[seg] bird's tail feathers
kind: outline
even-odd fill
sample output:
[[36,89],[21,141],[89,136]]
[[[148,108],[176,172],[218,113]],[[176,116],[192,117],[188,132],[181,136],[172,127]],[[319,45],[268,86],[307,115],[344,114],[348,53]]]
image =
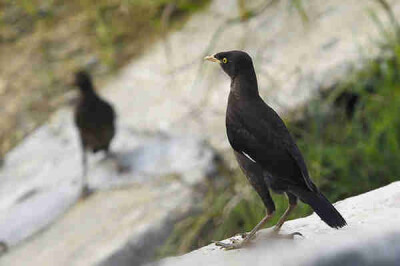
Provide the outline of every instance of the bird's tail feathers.
[[323,194],[318,191],[315,192],[300,188],[290,188],[290,191],[298,197],[304,202],[311,206],[312,208],[323,221],[331,227],[337,229],[346,226],[347,224],[345,220],[342,216],[336,209]]

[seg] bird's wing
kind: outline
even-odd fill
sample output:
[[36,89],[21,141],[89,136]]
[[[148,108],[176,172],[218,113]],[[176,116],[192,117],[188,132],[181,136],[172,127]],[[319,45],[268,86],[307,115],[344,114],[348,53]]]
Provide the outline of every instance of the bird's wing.
[[99,100],[97,103],[97,112],[99,113],[103,123],[108,124],[113,124],[115,120],[116,116],[113,106],[109,103],[101,98],[99,98]]
[[96,101],[87,102],[83,102],[79,103],[75,111],[74,121],[78,128],[84,128],[88,130],[92,130],[96,131],[102,127],[114,127],[116,115],[114,109],[110,104],[105,101],[101,99],[97,99]]
[[[291,143],[287,143],[287,151],[288,153],[296,163],[300,170],[303,178],[306,183],[308,188],[312,191],[316,191],[318,190],[314,183],[311,180],[309,176],[305,161],[300,151],[294,141],[293,139]],[[292,138],[289,133],[290,138]]]
[[228,137],[231,144],[234,149],[249,158],[253,161],[258,163],[267,171],[278,174],[289,183],[293,182],[297,184],[300,182],[306,185],[312,191],[317,189],[310,179],[308,173],[306,165],[300,151],[291,136],[284,123],[272,109],[262,102],[262,107],[250,110],[242,109],[238,119],[230,123],[228,130]]

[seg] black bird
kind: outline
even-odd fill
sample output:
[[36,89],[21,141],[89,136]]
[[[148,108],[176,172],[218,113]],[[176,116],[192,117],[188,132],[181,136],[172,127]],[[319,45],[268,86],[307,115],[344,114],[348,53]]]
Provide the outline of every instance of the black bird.
[[85,197],[90,193],[87,180],[87,151],[91,151],[95,153],[99,151],[104,151],[109,157],[110,153],[110,144],[115,134],[115,120],[116,116],[112,106],[104,100],[99,97],[96,93],[89,74],[84,71],[78,71],[75,75],[75,80],[74,84],[80,89],[80,98],[75,110],[74,120],[79,132],[82,152],[83,176],[83,188],[82,192]]
[[278,193],[286,193],[289,200],[289,206],[274,228],[275,236],[282,236],[277,233],[292,211],[296,207],[298,199],[310,205],[323,221],[331,227],[340,228],[346,225],[346,221],[310,179],[304,159],[283,121],[274,110],[265,103],[259,95],[257,80],[251,57],[243,51],[228,51],[218,53],[212,56],[205,57],[206,60],[219,63],[223,70],[231,79],[231,84],[226,113],[226,126],[228,139],[240,167],[253,187],[261,198],[267,210],[267,214],[260,222],[242,241],[229,244],[218,242],[216,244],[228,249],[239,248],[249,242],[263,225],[270,220],[275,211],[275,206],[268,189]]

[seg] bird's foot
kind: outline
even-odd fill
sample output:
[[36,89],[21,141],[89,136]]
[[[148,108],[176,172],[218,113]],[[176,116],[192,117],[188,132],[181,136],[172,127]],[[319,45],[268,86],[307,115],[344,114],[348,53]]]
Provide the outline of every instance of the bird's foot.
[[231,239],[231,243],[225,243],[221,241],[212,241],[215,245],[220,247],[226,250],[240,249],[241,248],[249,244],[250,243],[249,239],[245,239],[241,240]]
[[89,197],[94,191],[94,190],[89,188],[88,185],[84,185],[86,186],[83,186],[81,193],[81,199],[85,199]]
[[110,152],[106,155],[105,159],[110,159],[112,163],[114,168],[118,174],[123,174],[129,172],[131,169],[130,165],[122,164],[124,163],[120,162],[120,159],[117,154],[113,153],[114,152]]
[[[231,243],[226,243],[219,241],[212,241],[215,245],[227,250],[238,249],[239,249],[250,244],[252,240],[256,238],[256,234],[260,232],[254,233],[249,232],[251,233],[243,233],[239,235],[243,238],[240,240],[234,238],[230,239]],[[273,228],[268,230],[266,234],[267,235],[263,234],[265,238],[272,239],[294,239],[295,235],[303,237],[302,233],[296,232],[288,234],[283,234],[279,232],[281,227],[277,227],[277,226]]]
[[273,229],[269,230],[265,236],[266,238],[283,239],[294,239],[295,236],[299,236],[303,237],[303,235],[299,232],[295,232],[287,234],[280,233],[280,228],[274,227]]
[[[250,236],[250,232],[247,232],[239,234],[242,238],[243,239],[245,239],[249,237]],[[250,240],[254,240],[256,237],[256,235],[257,233],[253,235]]]

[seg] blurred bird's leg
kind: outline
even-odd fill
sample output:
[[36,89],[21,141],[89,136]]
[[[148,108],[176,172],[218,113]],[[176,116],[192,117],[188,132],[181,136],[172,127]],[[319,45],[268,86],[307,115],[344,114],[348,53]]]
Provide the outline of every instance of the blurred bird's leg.
[[82,146],[82,185],[81,183],[82,187],[81,197],[84,198],[88,197],[92,192],[90,189],[88,185],[88,171],[87,154],[86,149],[83,144]]
[[245,238],[243,240],[239,241],[233,241],[233,242],[229,244],[218,241],[213,241],[215,244],[216,245],[226,249],[237,249],[242,247],[249,243],[254,237],[258,230],[260,230],[273,216],[273,212],[271,213],[267,213],[265,217],[256,225],[250,233],[246,234]]
[[108,148],[105,151],[106,157],[112,160],[114,167],[118,173],[124,173],[129,171],[129,166],[122,164],[118,159],[118,158],[117,154],[112,151]]
[[83,180],[82,184],[84,185],[87,184],[87,154],[85,149],[83,146],[82,151],[82,176]]

